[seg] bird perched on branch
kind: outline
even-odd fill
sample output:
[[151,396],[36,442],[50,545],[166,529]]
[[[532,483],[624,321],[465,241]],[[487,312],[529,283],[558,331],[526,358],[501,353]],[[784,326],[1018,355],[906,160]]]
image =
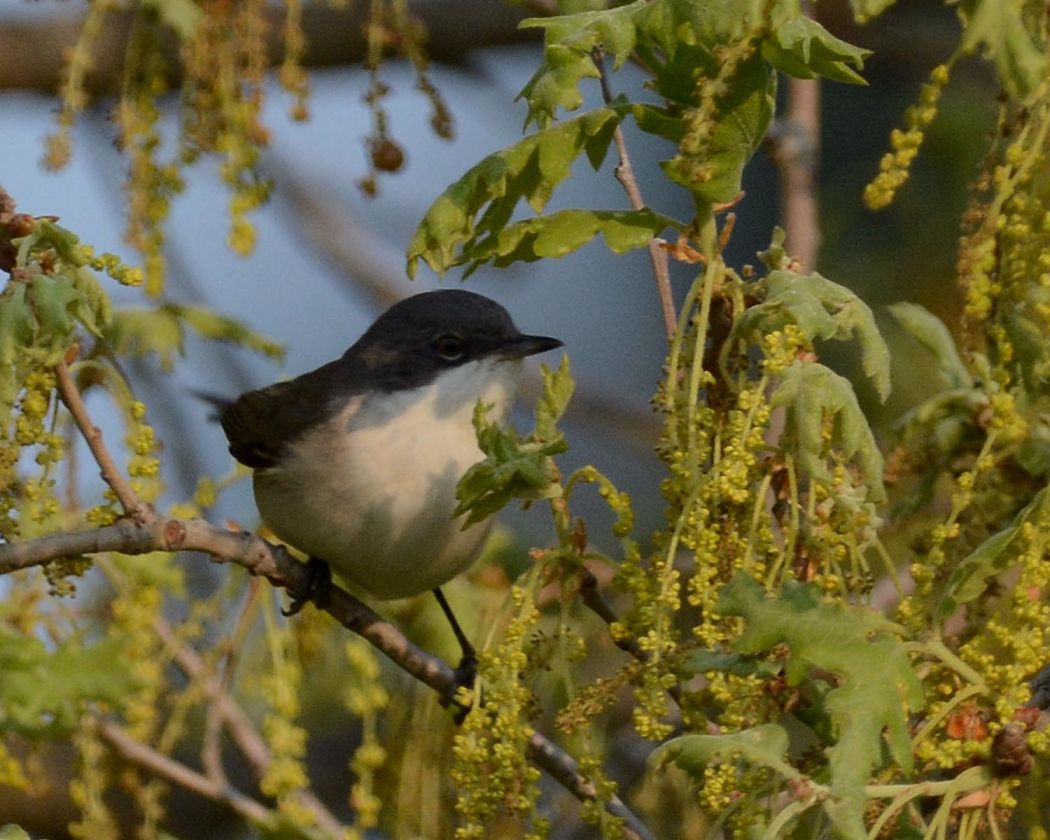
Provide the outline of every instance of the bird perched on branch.
[[323,591],[330,569],[379,599],[403,598],[432,589],[449,621],[464,653],[458,676],[472,683],[475,653],[438,587],[469,567],[477,556],[489,525],[483,522],[464,529],[454,517],[457,481],[481,456],[472,419],[478,400],[490,407],[489,417],[502,423],[514,397],[522,358],[562,346],[556,338],[521,334],[504,308],[487,297],[463,290],[441,290],[414,295],[389,308],[340,358],[291,380],[242,394],[235,401],[206,397],[215,405],[233,457],[253,470],[253,492],[263,521],[281,539],[310,556],[315,575],[314,590],[292,600],[290,614]]

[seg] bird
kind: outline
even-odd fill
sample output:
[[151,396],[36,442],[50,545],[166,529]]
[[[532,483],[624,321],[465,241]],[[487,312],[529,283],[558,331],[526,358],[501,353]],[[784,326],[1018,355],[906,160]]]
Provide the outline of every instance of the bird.
[[462,653],[456,681],[472,684],[477,658],[439,587],[467,569],[478,556],[491,522],[467,526],[455,516],[457,483],[468,468],[482,459],[472,419],[478,401],[487,406],[489,419],[503,424],[513,401],[523,358],[562,347],[560,339],[521,333],[504,307],[488,297],[459,288],[424,292],[404,299],[386,310],[341,357],[293,379],[241,394],[234,401],[203,394],[215,407],[233,458],[251,469],[254,496],[262,521],[278,538],[309,556],[312,574],[310,591],[294,596],[288,615],[320,596],[333,572],[379,600],[404,598],[432,591],[451,626]]

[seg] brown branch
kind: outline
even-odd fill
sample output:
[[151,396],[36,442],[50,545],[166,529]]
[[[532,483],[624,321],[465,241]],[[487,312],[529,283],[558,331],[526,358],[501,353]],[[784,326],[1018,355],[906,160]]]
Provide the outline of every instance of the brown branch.
[[62,360],[54,368],[58,394],[74,419],[100,469],[101,476],[106,483],[112,489],[125,513],[136,519],[146,519],[153,515],[147,506],[141,502],[113,460],[104,442],[101,431],[98,427],[94,426],[88,414],[79,390],[76,386],[66,361]]
[[231,787],[211,780],[202,774],[166,755],[136,740],[116,724],[108,721],[99,721],[99,734],[123,759],[150,771],[187,790],[224,805],[253,824],[266,825],[274,820],[269,808]]
[[[65,57],[78,38],[84,13],[59,9],[53,14],[24,20],[10,19],[0,24],[0,89],[38,90],[52,95],[57,89],[66,64]],[[439,2],[412,2],[411,13],[422,22],[427,32],[427,53],[433,60],[460,61],[472,49],[538,39],[536,31],[517,28],[524,12],[506,3],[494,3],[489,0],[443,0]],[[328,4],[304,4],[302,22],[307,44],[302,60],[305,67],[344,66],[361,62],[366,48],[363,30],[367,17],[368,3],[353,3],[346,9],[337,9]],[[119,92],[135,10],[115,9],[108,14],[92,57],[92,68],[85,81],[91,95]],[[285,16],[283,4],[266,8],[267,25],[264,34],[270,65],[279,65],[284,56],[283,27]],[[170,78],[175,82],[182,69],[174,36],[164,40]]]
[[[233,562],[291,592],[307,591],[309,574],[306,565],[295,559],[283,546],[271,544],[253,534],[222,530],[201,519],[155,518],[144,520],[127,519],[93,530],[53,534],[19,543],[0,545],[0,574],[47,563],[64,556],[113,551],[137,556],[155,551],[203,551],[219,562]],[[445,703],[455,703],[457,688],[454,672],[446,663],[415,646],[396,628],[351,594],[333,585],[324,609],[345,627],[363,637],[410,675],[434,689]],[[581,777],[574,759],[542,734],[535,733],[529,744],[529,757],[582,802],[595,799],[594,787]],[[653,836],[618,797],[602,804],[608,812],[625,820],[625,837],[635,840],[648,840]],[[198,773],[190,789],[222,793],[217,784]]]
[[[812,270],[816,266],[821,240],[817,186],[820,139],[820,80],[790,77],[787,86],[787,110],[784,118],[776,123],[769,136],[768,143],[770,156],[778,170],[780,178],[780,215],[789,251],[804,270]],[[810,4],[804,1],[802,11],[806,13]]]
[[[648,249],[659,296],[667,337],[672,340],[677,328],[677,318],[670,281],[668,255],[654,237],[649,243]],[[615,171],[615,176],[626,192],[629,202],[634,210],[642,210],[647,206],[641,194],[629,155],[621,125],[617,125],[614,131],[613,138],[619,161]],[[600,47],[595,47],[591,55],[598,70],[603,99],[607,105],[614,101],[604,61],[604,53]]]
[[[619,618],[600,592],[597,576],[584,566],[579,591],[582,602],[608,625],[613,625]],[[640,662],[646,662],[649,658],[648,653],[640,647],[637,640],[630,637],[618,638],[609,634],[615,645]],[[668,694],[680,708],[682,701],[681,686],[675,685],[667,689]]]
[[[229,693],[223,679],[232,670],[228,661],[222,678],[212,673],[204,683],[211,703],[207,725],[214,726],[213,718],[225,726],[239,752],[248,764],[257,780],[262,778],[272,762],[272,756],[264,740],[244,710]],[[179,643],[170,625],[164,619],[157,619],[154,624],[158,634],[174,651],[174,660],[180,669],[191,679],[199,678],[208,668],[199,653],[190,646]],[[332,837],[341,837],[346,828],[311,790],[303,790],[296,795],[301,805],[311,812],[318,827]],[[207,777],[214,782],[227,782],[217,745],[206,745],[202,751],[202,761]],[[240,635],[239,628],[232,637],[235,641]]]

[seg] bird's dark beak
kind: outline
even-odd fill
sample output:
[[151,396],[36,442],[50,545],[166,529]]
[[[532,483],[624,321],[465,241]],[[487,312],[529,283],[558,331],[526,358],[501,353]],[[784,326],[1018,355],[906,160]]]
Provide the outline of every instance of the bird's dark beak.
[[521,358],[555,349],[562,346],[564,342],[551,337],[528,335],[520,335],[507,341],[500,349],[500,355],[506,358]]

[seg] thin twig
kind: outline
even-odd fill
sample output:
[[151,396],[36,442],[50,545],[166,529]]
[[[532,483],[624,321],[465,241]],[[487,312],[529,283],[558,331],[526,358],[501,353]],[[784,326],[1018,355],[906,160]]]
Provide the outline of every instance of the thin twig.
[[79,390],[75,384],[67,363],[63,359],[54,368],[58,393],[82,434],[100,469],[101,477],[113,491],[118,501],[126,514],[135,518],[143,519],[151,516],[149,508],[141,502],[113,460],[104,442],[100,429],[93,424],[88,414]]
[[[613,610],[601,593],[596,576],[584,566],[579,590],[582,602],[604,621],[608,626],[616,622],[618,618]],[[613,642],[621,649],[637,660],[644,663],[649,659],[648,653],[640,647],[637,640],[632,637],[620,638],[613,636]],[[682,700],[681,686],[675,685],[667,689],[668,693],[680,708]]]
[[[781,219],[790,253],[804,270],[811,270],[816,266],[821,237],[817,188],[820,141],[820,79],[801,79],[790,77],[787,86],[787,105],[785,117],[778,122],[769,136],[770,155],[780,174]],[[803,0],[802,13],[807,13],[810,2]]]
[[[210,701],[209,721],[212,716],[211,709],[225,726],[240,754],[248,764],[257,780],[262,778],[273,761],[268,747],[249,717],[228,691],[222,688],[220,677],[213,674],[204,682]],[[153,623],[158,634],[174,652],[174,660],[180,669],[191,679],[198,678],[208,667],[200,654],[190,646],[180,643],[170,625],[163,619],[158,619]],[[299,803],[312,813],[317,826],[329,836],[338,837],[344,833],[345,827],[311,790],[302,790],[296,796]],[[202,762],[210,780],[226,779],[223,770],[216,774],[214,769],[209,769],[208,759],[202,749]],[[239,637],[235,631],[234,639]]]
[[182,788],[224,805],[253,824],[264,825],[272,822],[272,813],[267,807],[229,786],[210,780],[202,774],[166,755],[136,740],[116,724],[108,721],[99,721],[99,734],[125,760],[148,770]]
[[[670,281],[668,255],[655,238],[648,243],[648,249],[659,296],[667,336],[669,340],[673,337],[677,328],[677,318]],[[613,138],[619,161],[614,174],[623,187],[633,209],[640,210],[645,208],[646,204],[641,194],[629,155],[621,126],[617,125],[614,131]],[[598,70],[603,99],[607,105],[614,101],[605,66],[603,49],[596,47],[592,51],[592,58]]]
[[[201,758],[202,764],[209,778],[226,781],[226,776],[222,760],[222,731],[225,718],[223,711],[227,704],[221,702],[228,697],[236,667],[237,653],[250,625],[250,618],[259,593],[259,580],[251,579],[249,584],[234,632],[224,643],[225,649],[221,664],[220,675],[211,674],[208,683],[210,701],[202,739]],[[260,778],[266,769],[255,768]],[[176,635],[172,633],[169,637],[174,641]]]

